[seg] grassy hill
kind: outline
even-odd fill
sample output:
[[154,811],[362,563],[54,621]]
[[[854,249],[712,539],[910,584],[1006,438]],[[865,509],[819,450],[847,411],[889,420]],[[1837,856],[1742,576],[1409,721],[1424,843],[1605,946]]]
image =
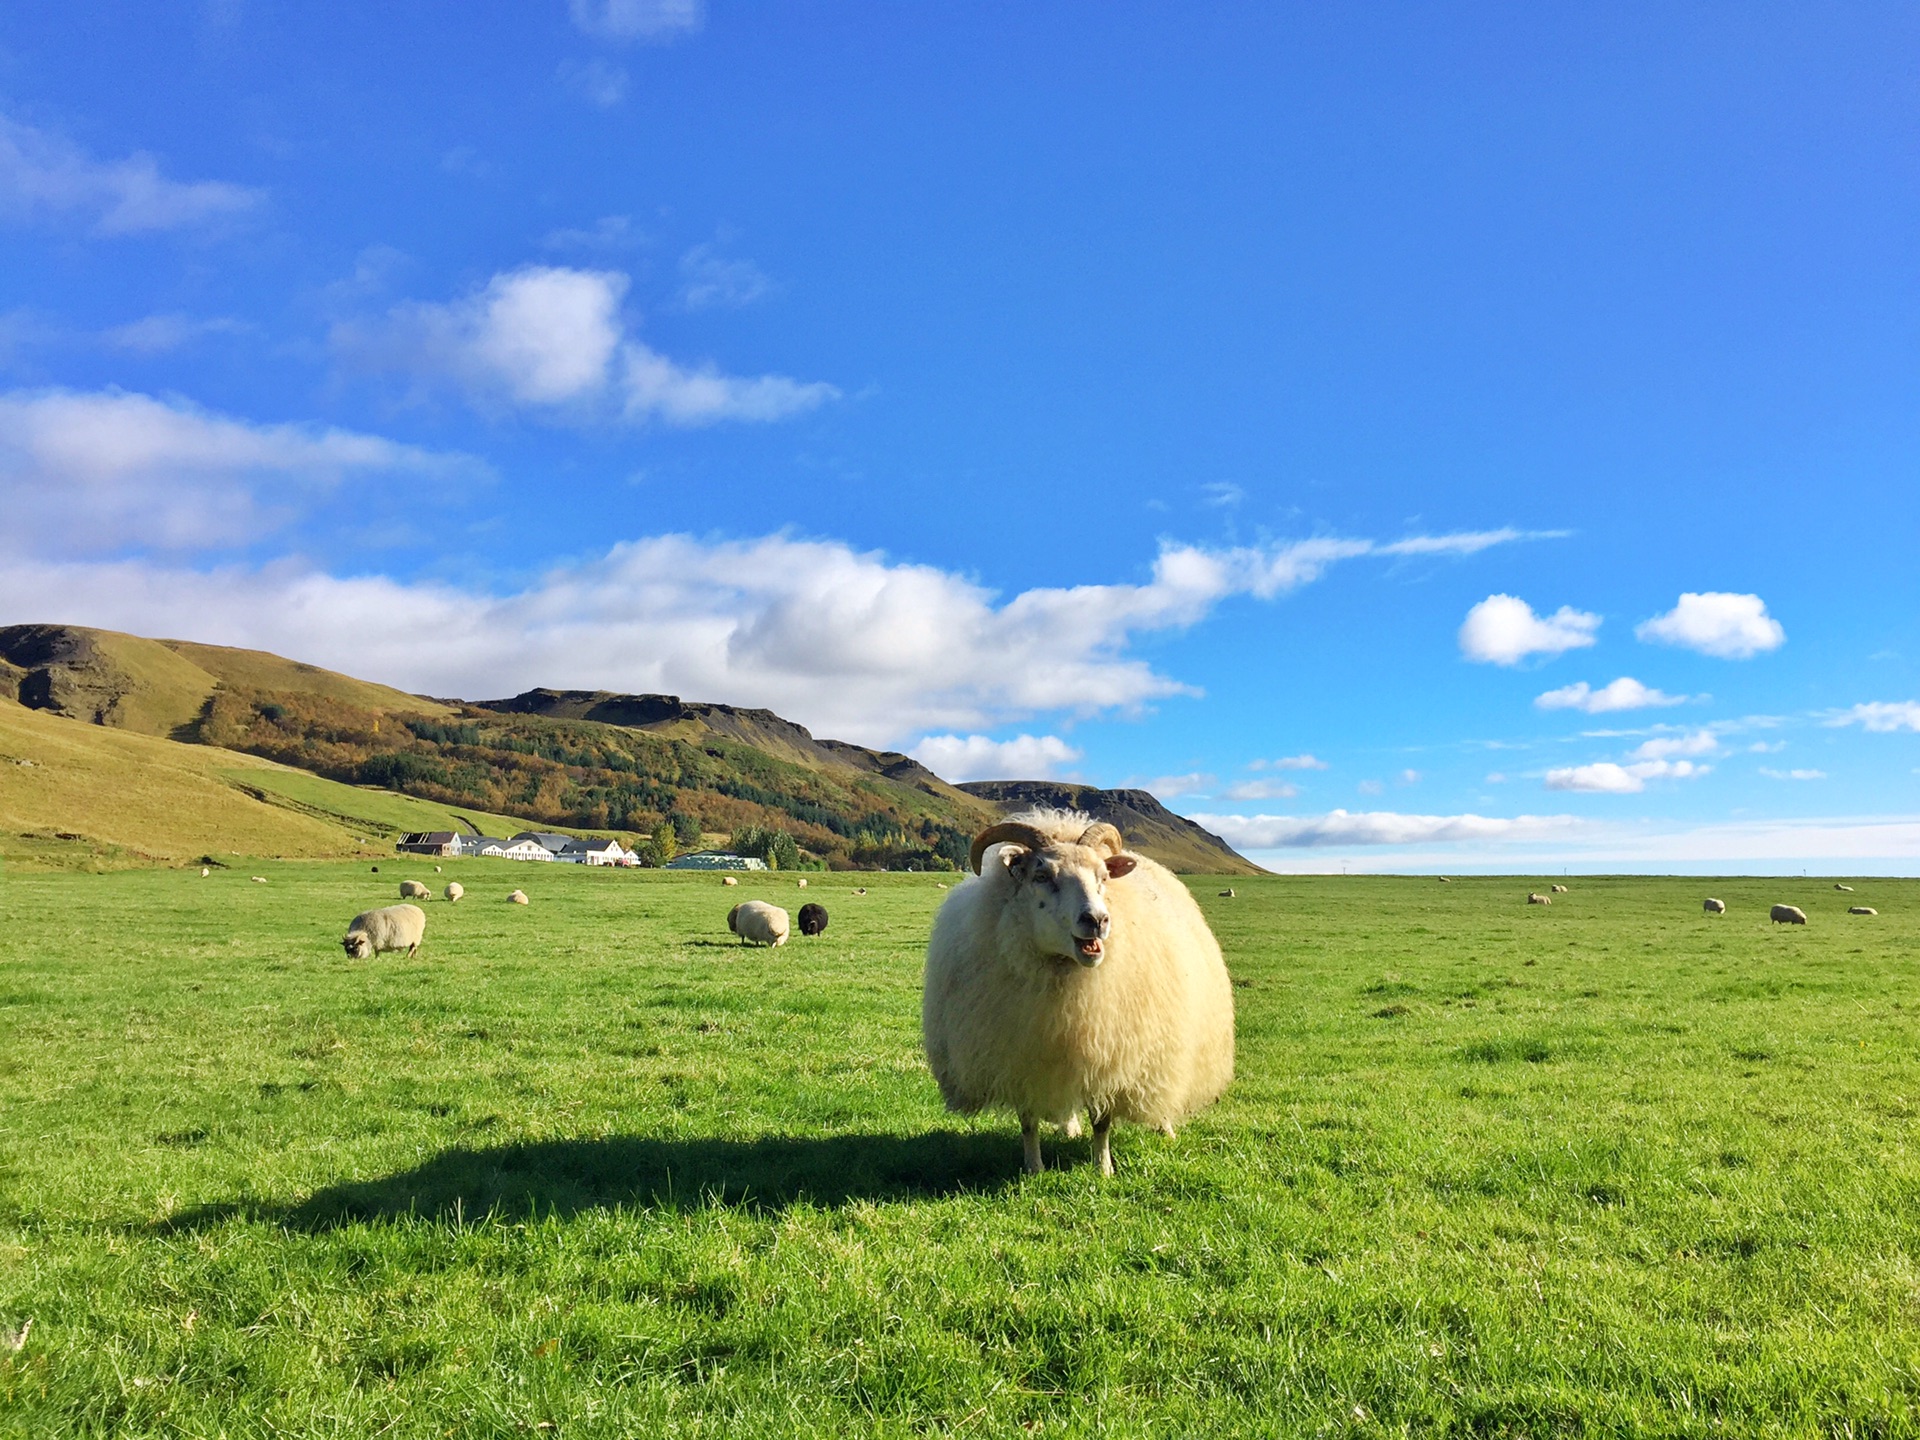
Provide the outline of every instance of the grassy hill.
[[[770,711],[684,701],[677,697],[536,689],[510,699],[473,704],[427,699],[262,652],[58,625],[0,627],[0,698],[93,729],[239,753],[278,763],[271,783],[249,778],[261,804],[334,826],[341,849],[325,850],[316,834],[283,832],[257,816],[259,853],[348,853],[356,832],[453,827],[452,813],[523,817],[497,826],[615,834],[663,852],[692,838],[778,832],[799,846],[810,863],[865,869],[950,869],[964,864],[972,835],[1027,799],[998,800],[980,787],[954,787],[906,755],[821,738]],[[68,762],[77,812],[64,816],[44,798],[9,806],[16,778],[0,768],[0,811],[22,814],[13,834],[66,832],[99,837],[102,854],[165,856],[230,849],[232,777],[209,809],[180,794],[178,808],[136,808],[116,797],[125,752],[79,742]],[[1142,792],[1103,792],[1077,787],[1071,800],[1118,824],[1135,847],[1183,872],[1258,873],[1216,838],[1168,812]],[[344,794],[369,795],[368,786],[417,803],[376,825],[366,800],[344,809]],[[322,797],[298,793],[289,771],[303,771],[336,785]],[[205,755],[161,764],[168,775],[210,776]],[[87,779],[82,753],[96,756],[99,775]]]
[[[10,703],[0,703],[0,863],[99,869],[148,864],[190,864],[207,854],[224,863],[240,857],[391,856],[395,831],[457,828],[450,808],[414,797],[356,788],[248,755],[70,719]],[[525,822],[463,811],[476,822],[519,830]]]

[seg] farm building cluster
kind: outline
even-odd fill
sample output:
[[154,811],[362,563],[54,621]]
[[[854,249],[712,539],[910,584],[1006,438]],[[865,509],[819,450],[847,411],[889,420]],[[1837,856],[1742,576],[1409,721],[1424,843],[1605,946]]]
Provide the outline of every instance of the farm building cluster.
[[[447,858],[494,858],[539,862],[553,862],[633,868],[641,864],[638,854],[614,839],[587,839],[550,832],[523,831],[509,838],[445,831],[404,833],[394,847],[399,853]],[[769,869],[761,858],[716,851],[701,851],[685,854],[667,862],[664,868],[676,869],[748,871]]]

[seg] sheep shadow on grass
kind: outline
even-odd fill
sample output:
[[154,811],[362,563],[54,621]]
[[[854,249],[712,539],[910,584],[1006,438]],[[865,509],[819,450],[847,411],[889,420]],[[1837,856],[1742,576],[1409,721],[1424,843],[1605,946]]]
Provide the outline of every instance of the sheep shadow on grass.
[[327,1187],[295,1206],[265,1201],[224,1202],[189,1209],[153,1227],[160,1232],[195,1231],[236,1218],[266,1220],[296,1231],[322,1232],[353,1224],[414,1217],[469,1224],[489,1217],[566,1216],[614,1208],[677,1209],[718,1205],[764,1213],[779,1212],[799,1203],[835,1208],[862,1201],[894,1201],[996,1191],[1010,1187],[1021,1173],[1018,1138],[1004,1133],[941,1130],[913,1136],[862,1134],[815,1138],[701,1139],[672,1140],[631,1136],[451,1148],[406,1171]]

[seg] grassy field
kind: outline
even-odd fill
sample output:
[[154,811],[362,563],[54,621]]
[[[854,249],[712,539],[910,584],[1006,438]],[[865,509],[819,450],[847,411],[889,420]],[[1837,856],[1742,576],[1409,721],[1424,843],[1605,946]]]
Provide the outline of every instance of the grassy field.
[[[1523,906],[1526,880],[1236,879],[1236,900],[1196,881],[1240,988],[1240,1080],[1176,1141],[1130,1130],[1116,1136],[1117,1180],[1101,1183],[1078,1140],[1049,1147],[1063,1168],[1023,1180],[1013,1123],[944,1116],[918,1052],[918,969],[928,922],[942,895],[930,877],[835,875],[722,889],[711,876],[391,862],[258,864],[253,873],[8,874],[0,898],[0,1434],[8,1436],[1297,1435],[1908,1435],[1920,1430],[1920,1171],[1912,1144],[1920,1099],[1920,882],[1861,880],[1851,897],[1820,881],[1581,879],[1548,910]],[[462,905],[433,904],[417,958],[342,959],[343,922],[409,875],[468,886]],[[753,895],[829,905],[829,933],[770,953],[730,944],[725,908]],[[1772,900],[1804,905],[1806,929],[1768,926]],[[1702,894],[1725,897],[1730,915],[1702,917]]]

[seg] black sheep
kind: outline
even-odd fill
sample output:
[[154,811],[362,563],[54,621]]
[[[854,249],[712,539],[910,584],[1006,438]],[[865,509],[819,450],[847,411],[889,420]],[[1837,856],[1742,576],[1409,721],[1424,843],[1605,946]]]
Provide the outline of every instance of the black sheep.
[[824,906],[817,903],[809,903],[801,907],[798,916],[798,922],[801,933],[806,936],[815,936],[824,932],[828,924],[828,913]]

